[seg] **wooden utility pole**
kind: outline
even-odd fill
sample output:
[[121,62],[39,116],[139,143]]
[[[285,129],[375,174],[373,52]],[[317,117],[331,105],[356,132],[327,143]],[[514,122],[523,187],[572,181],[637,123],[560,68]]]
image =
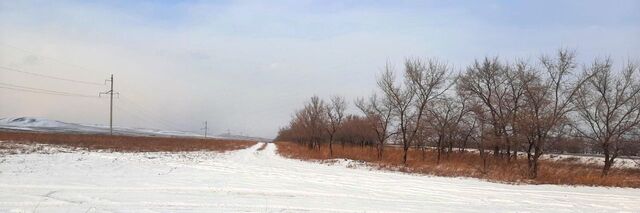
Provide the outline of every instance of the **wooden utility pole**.
[[[114,87],[114,81],[113,74],[111,74],[110,78],[106,80],[105,79],[105,84],[108,80],[110,83],[110,89],[109,91],[100,93],[100,95],[105,94],[109,94],[110,98],[110,114],[109,123],[110,131],[110,135],[113,135],[113,102],[114,90],[113,85]],[[116,94],[118,94],[117,92]]]

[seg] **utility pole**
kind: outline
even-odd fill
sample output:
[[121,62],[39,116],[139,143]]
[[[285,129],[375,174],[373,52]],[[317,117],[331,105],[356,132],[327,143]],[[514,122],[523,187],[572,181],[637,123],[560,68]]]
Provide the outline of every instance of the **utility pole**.
[[206,140],[207,136],[208,128],[208,124],[206,120],[204,123],[204,129],[203,127],[204,133],[204,137]]
[[[110,131],[110,135],[113,135],[113,104],[114,88],[113,90],[114,81],[113,74],[111,74],[111,76],[109,79],[105,80],[105,84],[108,80],[110,83],[110,90],[105,92],[101,92],[99,95],[101,96],[103,94],[109,94],[110,98],[110,116],[109,123]],[[120,93],[116,93],[114,94],[118,94]]]

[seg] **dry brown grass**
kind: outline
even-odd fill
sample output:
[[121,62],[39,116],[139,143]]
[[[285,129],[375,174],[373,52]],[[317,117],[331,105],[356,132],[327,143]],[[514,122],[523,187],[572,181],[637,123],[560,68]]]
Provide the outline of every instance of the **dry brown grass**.
[[191,151],[216,151],[221,152],[246,148],[256,144],[256,142],[235,140],[210,139],[206,139],[179,137],[152,137],[130,136],[115,136],[105,135],[83,134],[47,133],[23,132],[16,132],[0,131],[0,140],[5,141],[10,141],[14,143],[24,143],[47,144],[77,148],[84,148],[90,150],[104,150],[122,152],[168,152]]
[[[573,162],[541,160],[539,173],[537,179],[527,179],[527,164],[526,159],[513,160],[509,163],[502,159],[491,156],[487,157],[487,170],[483,169],[482,159],[478,153],[463,153],[455,152],[448,156],[443,155],[440,164],[437,164],[435,151],[427,151],[423,159],[421,150],[410,150],[406,166],[401,164],[402,154],[402,149],[389,147],[385,149],[383,159],[377,159],[375,147],[348,146],[335,145],[333,158],[343,158],[367,162],[367,164],[378,169],[391,170],[440,176],[461,177],[473,177],[495,182],[514,183],[547,184],[600,186],[627,187],[640,188],[640,169],[612,169],[607,177],[601,177],[601,167],[594,165],[589,165]],[[320,150],[311,150],[305,146],[289,142],[276,142],[278,153],[287,157],[305,160],[330,160],[328,146],[322,146]]]

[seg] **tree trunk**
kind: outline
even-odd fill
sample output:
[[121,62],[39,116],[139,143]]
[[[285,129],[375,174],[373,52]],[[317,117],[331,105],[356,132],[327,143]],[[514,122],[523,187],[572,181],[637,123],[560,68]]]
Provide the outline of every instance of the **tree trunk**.
[[333,157],[332,146],[332,138],[331,140],[330,138],[329,143],[330,157]]
[[539,162],[539,159],[542,154],[542,150],[541,143],[543,142],[538,141],[538,142],[533,144],[534,153],[531,157],[530,153],[528,158],[529,172],[529,179],[533,179],[537,178]]
[[480,150],[480,155],[482,159],[482,165],[483,163],[482,172],[483,174],[487,174],[488,170],[487,172],[487,157],[484,148],[481,147]]
[[403,164],[406,165],[407,159],[408,147],[409,149],[408,145],[405,144],[403,147]]
[[511,159],[511,146],[508,140],[507,141],[507,148],[506,152],[507,162],[510,163]]
[[443,137],[439,136],[437,143],[437,164],[441,163],[440,162],[441,155],[442,149],[442,143]]
[[446,152],[447,156],[447,159],[449,159],[449,156],[450,154],[453,150],[453,139],[450,138],[449,140],[447,154]]
[[610,169],[613,163],[613,162],[614,161],[610,160],[605,159],[605,163],[602,171],[602,175],[603,177],[608,175]]
[[604,166],[602,171],[602,175],[603,177],[608,175],[608,173],[613,163],[613,158],[611,155],[609,148],[609,143],[607,142],[608,143],[603,143],[603,147],[602,145],[603,150],[604,158],[605,156],[604,162]]
[[467,140],[464,140],[461,149],[460,147],[460,152],[464,153],[467,145]]
[[[538,165],[538,161],[536,160],[530,160],[529,163],[529,178],[531,179],[535,179],[537,177]],[[535,155],[533,158],[534,159],[536,159]]]

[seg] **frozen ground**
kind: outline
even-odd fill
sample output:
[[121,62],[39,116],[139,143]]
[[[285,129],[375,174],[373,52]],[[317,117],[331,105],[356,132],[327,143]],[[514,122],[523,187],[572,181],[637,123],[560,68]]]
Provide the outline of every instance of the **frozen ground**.
[[571,187],[548,185],[509,185],[485,182],[479,180],[422,176],[382,171],[372,171],[362,168],[348,168],[349,162],[345,161],[334,165],[318,164],[283,158],[275,154],[276,145],[270,144],[262,151],[256,150],[263,144],[258,144],[250,148],[224,154],[201,152],[183,153],[104,153],[62,149],[49,154],[38,153],[6,155],[0,159],[0,212],[218,212],[486,212],[640,212],[640,190],[634,189],[592,187]]

